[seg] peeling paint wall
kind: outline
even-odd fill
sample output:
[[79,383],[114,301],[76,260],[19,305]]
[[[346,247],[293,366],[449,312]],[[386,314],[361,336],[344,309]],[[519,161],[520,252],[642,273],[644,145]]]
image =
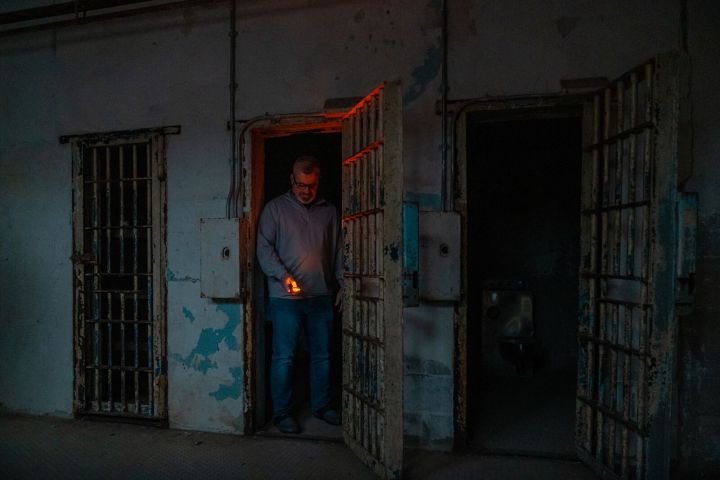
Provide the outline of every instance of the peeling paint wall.
[[[242,305],[214,302],[199,297],[199,218],[223,216],[228,184],[228,26],[226,7],[194,8],[0,39],[0,325],[0,385],[0,403],[10,410],[70,415],[72,407],[72,330],[70,149],[57,141],[59,135],[180,124],[183,134],[168,139],[168,271],[168,397],[171,426],[238,433],[243,427]],[[351,2],[241,2],[239,9],[237,117],[320,110],[327,98],[362,96],[382,80],[403,80],[405,195],[426,210],[440,209],[440,123],[434,107],[439,97],[441,58],[441,2],[400,0],[381,2],[356,0]],[[491,2],[478,0],[457,0],[450,3],[450,95],[451,99],[558,92],[560,78],[614,76],[654,55],[680,45],[680,0]],[[717,6],[708,0],[690,1],[689,43],[694,65],[695,176],[687,188],[700,192],[701,223],[697,313],[684,328],[682,437],[679,444],[684,457],[706,462],[718,461],[720,412],[712,400],[720,390],[717,311],[713,294],[720,283],[719,247],[720,208],[717,130],[716,45]],[[408,311],[405,326],[405,429],[410,444],[449,450],[453,433],[453,323],[451,307],[425,305]],[[0,8],[8,10],[31,4],[16,1]]]

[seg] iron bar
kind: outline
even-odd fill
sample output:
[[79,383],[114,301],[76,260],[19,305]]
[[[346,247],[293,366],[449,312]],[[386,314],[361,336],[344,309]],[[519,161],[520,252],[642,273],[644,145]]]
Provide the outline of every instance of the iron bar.
[[359,400],[361,404],[371,408],[377,412],[384,413],[384,409],[381,402],[374,401],[356,389],[347,384],[342,386],[343,390],[352,396],[357,400]]
[[128,372],[140,371],[141,372],[152,372],[152,368],[148,367],[139,367],[135,368],[134,366],[126,366],[124,367],[119,365],[115,365],[111,366],[100,364],[92,364],[90,365],[86,365],[85,369],[92,369],[99,368],[110,371],[111,370],[115,371]]
[[83,181],[84,184],[105,184],[109,183],[111,184],[120,183],[120,184],[133,182],[134,181],[144,181],[151,184],[152,178],[148,177],[136,177],[138,178],[130,177],[125,178],[119,178],[115,179],[111,178],[110,179],[86,180]]
[[[108,336],[107,343],[108,352],[107,353],[107,366],[106,370],[107,374],[108,394],[109,411],[113,411],[113,383],[112,372],[111,370],[113,366],[113,350],[112,327],[112,323],[106,323]],[[108,293],[108,311],[112,313],[112,294]]]
[[640,435],[645,435],[646,433],[642,425],[632,421],[627,421],[615,412],[590,398],[578,395],[575,397],[583,403],[606,416],[638,433]]
[[628,307],[639,308],[646,309],[651,308],[651,304],[627,301],[612,299],[604,297],[601,297],[597,300],[601,303],[605,303],[615,305],[622,305]]
[[[97,227],[100,223],[99,210],[99,194],[97,185],[93,185],[93,226]],[[93,373],[95,381],[93,387],[94,398],[90,405],[91,410],[99,410],[99,370],[95,369]],[[99,319],[101,315],[100,308],[100,299],[96,292],[99,287],[99,278],[95,276],[93,282],[93,287],[95,291],[92,296],[94,303],[94,317]],[[99,346],[98,342],[100,325],[95,325],[93,329],[94,334],[93,338],[94,360],[95,364],[99,364]],[[92,165],[93,179],[98,178],[98,167],[97,148],[92,148]],[[100,258],[99,245],[99,231],[96,229],[92,231],[94,252],[97,258]],[[100,266],[97,263],[92,266],[93,273],[100,273]],[[86,395],[86,406],[87,404],[87,393]],[[86,323],[89,319],[85,318]]]
[[646,358],[648,356],[646,352],[642,350],[623,345],[619,345],[611,341],[596,337],[592,335],[582,333],[578,335],[578,340],[582,342],[587,342],[596,345],[602,345],[608,348],[616,351],[625,353],[627,355],[633,355],[641,359]]
[[351,223],[355,221],[360,218],[374,215],[383,211],[383,208],[375,208],[373,209],[364,211],[360,211],[356,213],[353,213],[349,215],[343,216],[342,221],[344,223]]
[[585,271],[581,272],[581,276],[586,278],[597,279],[604,280],[602,279],[621,280],[633,281],[642,282],[646,282],[647,280],[641,277],[634,276],[628,275],[606,274],[599,274],[592,272]]
[[583,150],[587,152],[609,146],[619,141],[630,137],[639,133],[648,132],[654,128],[655,124],[650,121],[646,121],[615,134],[609,136],[603,139],[602,141],[585,146]]
[[[619,139],[616,143],[615,160],[614,199],[613,205],[619,205],[623,203],[623,160],[623,140]],[[621,251],[622,247],[621,243],[622,235],[622,211],[616,208],[614,217],[615,223],[613,253],[613,272],[618,275],[621,271]],[[621,131],[624,126],[624,85],[622,81],[618,81],[616,89],[616,130]]]
[[[138,229],[132,229],[133,237],[133,286],[134,290],[133,295],[133,357],[134,362],[133,381],[133,396],[135,412],[137,415],[141,413],[139,405],[139,363],[138,359],[139,351],[139,298],[140,294],[139,287],[139,246]],[[139,200],[138,191],[138,182],[133,180],[133,221],[135,225],[140,225],[138,205]],[[137,178],[137,174],[139,170],[138,148],[137,145],[133,145],[133,178]]]
[[383,346],[382,340],[372,335],[368,332],[360,332],[350,329],[344,328],[343,333],[348,336],[349,336],[361,341],[379,345]]
[[[105,207],[105,227],[106,227],[112,224],[111,213],[112,202],[111,197],[110,184],[106,182],[105,187],[106,202]],[[111,240],[112,242],[110,229],[105,228],[106,246],[106,272],[110,273],[111,269],[112,255]],[[106,180],[110,181],[110,147],[105,147],[105,169]]]
[[136,231],[142,229],[149,229],[153,227],[150,225],[138,225],[130,227],[129,226],[113,225],[105,225],[107,226],[89,227],[84,227],[83,230],[109,230],[120,229],[131,230]]
[[137,323],[141,325],[144,324],[150,324],[153,322],[149,320],[126,320],[114,319],[116,320],[110,319],[101,318],[99,319],[89,319],[86,323],[92,324],[97,323],[102,324],[106,324],[111,323],[120,325],[123,324],[128,324],[132,325]]
[[[628,176],[628,202],[633,203],[637,201],[636,186],[636,175],[637,135],[630,135],[629,171]],[[628,226],[628,239],[626,257],[626,273],[633,276],[635,265],[635,259],[634,255],[635,247],[635,212],[633,208],[629,211]],[[637,121],[637,108],[638,100],[637,96],[638,84],[638,80],[637,73],[632,73],[630,77],[630,125],[636,125]]]

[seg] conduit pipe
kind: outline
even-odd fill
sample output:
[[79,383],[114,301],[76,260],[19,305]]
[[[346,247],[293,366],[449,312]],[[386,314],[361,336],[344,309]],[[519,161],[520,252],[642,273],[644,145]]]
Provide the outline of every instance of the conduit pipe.
[[447,128],[447,111],[448,89],[448,71],[447,67],[448,59],[448,13],[447,0],[442,0],[442,61],[441,84],[441,95],[442,148],[442,172],[441,198],[442,212],[454,209],[454,193],[452,188],[448,188],[448,180],[454,184],[453,178],[454,174],[453,163],[450,164],[450,172],[448,172],[447,151],[448,151]]
[[236,58],[237,34],[236,23],[237,5],[236,0],[230,0],[230,29],[229,33],[230,41],[230,80],[229,84],[230,96],[230,113],[231,117],[230,124],[231,135],[230,144],[231,182],[230,189],[226,204],[226,216],[229,218],[233,217],[238,218],[238,199],[235,193],[235,189],[240,190],[240,186],[235,187],[239,177],[237,171],[241,167],[238,163],[238,154],[236,146],[236,95],[237,89],[236,66]]
[[[144,0],[79,0],[75,2],[67,2],[60,4],[8,12],[0,14],[0,26],[18,24],[72,15],[74,17],[59,20],[12,27],[0,30],[0,36],[5,36],[42,30],[87,24],[93,22],[113,19],[148,13],[158,12],[207,4],[218,4],[228,0],[185,0],[165,1],[161,3]],[[140,3],[149,4],[135,8],[122,9],[122,7],[133,5]],[[89,16],[87,12],[97,12]],[[106,13],[101,10],[112,10]]]

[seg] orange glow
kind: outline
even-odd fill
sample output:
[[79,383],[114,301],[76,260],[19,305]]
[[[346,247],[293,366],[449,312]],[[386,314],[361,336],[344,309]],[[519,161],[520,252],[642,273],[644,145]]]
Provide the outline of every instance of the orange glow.
[[379,140],[372,143],[361,150],[352,156],[347,158],[343,162],[344,165],[348,165],[358,160],[374,150],[376,150],[382,146],[384,141]]
[[385,83],[383,82],[377,87],[367,95],[357,104],[342,117],[342,120],[345,120],[355,114],[368,103],[372,101],[373,97],[378,96],[380,92],[384,87]]
[[295,280],[291,280],[288,290],[292,295],[296,295],[300,293],[301,289],[300,288]]

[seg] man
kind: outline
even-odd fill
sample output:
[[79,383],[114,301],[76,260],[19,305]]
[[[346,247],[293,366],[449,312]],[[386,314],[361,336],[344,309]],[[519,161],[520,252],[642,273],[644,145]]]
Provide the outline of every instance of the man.
[[291,190],[268,202],[260,217],[257,240],[257,256],[261,267],[268,278],[270,317],[273,323],[273,336],[271,374],[271,394],[273,405],[273,420],[278,429],[285,433],[300,433],[300,428],[290,413],[291,375],[296,348],[302,323],[306,323],[310,357],[310,381],[311,407],[315,416],[333,425],[341,424],[340,414],[330,406],[329,378],[330,374],[329,347],[334,318],[333,304],[342,310],[342,239],[337,210],[333,205],[317,196],[320,179],[320,167],[316,158],[303,155],[295,160],[290,178]]

